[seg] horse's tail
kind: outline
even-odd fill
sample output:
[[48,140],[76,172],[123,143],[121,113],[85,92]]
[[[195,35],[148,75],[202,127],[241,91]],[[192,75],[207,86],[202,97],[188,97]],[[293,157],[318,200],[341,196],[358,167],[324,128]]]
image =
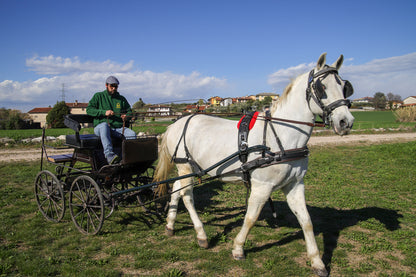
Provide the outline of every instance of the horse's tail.
[[[173,167],[174,163],[172,162],[172,158],[170,154],[169,153],[167,146],[167,131],[162,137],[162,139],[160,147],[158,163],[154,174],[154,182],[158,182],[163,181],[167,179],[168,175]],[[159,184],[155,190],[156,195],[160,197],[164,196],[168,193],[169,185],[166,183],[162,184]]]

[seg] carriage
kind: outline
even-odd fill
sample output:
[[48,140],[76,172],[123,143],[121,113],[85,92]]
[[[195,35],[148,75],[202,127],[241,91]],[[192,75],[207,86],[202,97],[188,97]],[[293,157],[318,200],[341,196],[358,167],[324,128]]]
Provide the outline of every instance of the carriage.
[[[152,203],[155,185],[147,185],[152,183],[154,170],[153,163],[158,159],[158,141],[156,136],[144,136],[132,139],[113,139],[114,150],[119,153],[122,158],[120,163],[112,165],[107,164],[99,137],[92,134],[80,134],[82,126],[93,122],[93,117],[86,115],[69,114],[65,116],[64,122],[66,126],[74,130],[76,134],[66,135],[65,147],[70,153],[55,155],[48,155],[49,146],[45,143],[45,130],[43,130],[42,141],[41,168],[35,179],[35,196],[40,211],[46,219],[55,222],[61,221],[64,216],[66,208],[69,208],[72,220],[79,231],[84,234],[97,234],[103,226],[104,219],[110,216],[117,207],[139,205],[147,211],[161,208],[159,203]],[[55,167],[55,172],[44,169],[44,157],[47,163]],[[133,188],[140,188],[127,193],[117,194],[115,193],[132,189]]]
[[[313,231],[312,221],[307,210],[303,180],[308,168],[308,153],[307,143],[316,124],[315,117],[320,116],[324,120],[323,125],[333,127],[335,134],[347,135],[353,126],[354,118],[349,111],[350,103],[348,98],[354,92],[350,82],[341,78],[338,73],[343,61],[342,55],[330,66],[326,64],[326,52],[319,57],[315,68],[308,73],[301,74],[286,87],[280,101],[273,106],[269,114],[252,115],[247,118],[259,117],[261,122],[255,125],[251,120],[242,122],[237,133],[235,121],[204,115],[190,115],[178,120],[167,129],[160,144],[158,156],[158,143],[156,137],[147,137],[134,140],[125,140],[121,141],[122,161],[120,165],[107,165],[102,162],[103,157],[97,137],[90,135],[79,135],[80,123],[91,119],[67,117],[67,125],[76,131],[75,135],[67,136],[66,144],[75,151],[70,155],[47,156],[48,162],[56,165],[56,175],[42,169],[36,178],[35,185],[36,200],[42,213],[48,220],[57,221],[62,219],[65,208],[65,199],[64,192],[69,192],[69,207],[72,219],[79,230],[86,234],[96,234],[101,229],[105,216],[110,216],[117,204],[134,200],[143,205],[146,194],[153,198],[153,190],[166,191],[166,185],[173,182],[167,218],[166,232],[168,236],[173,235],[179,199],[182,199],[193,223],[199,246],[208,248],[208,238],[195,208],[192,188],[197,183],[193,180],[196,176],[200,182],[216,179],[228,182],[243,182],[250,190],[244,222],[241,229],[234,240],[232,254],[234,259],[240,260],[245,258],[243,246],[263,207],[274,190],[281,189],[285,195],[290,209],[296,216],[304,234],[307,252],[314,272],[320,276],[327,276],[328,272],[320,256]],[[176,165],[178,177],[167,179],[169,172]],[[77,162],[83,165],[88,164],[88,169],[74,167]],[[152,165],[156,158],[158,162],[154,175]],[[42,155],[47,152],[42,142]]]

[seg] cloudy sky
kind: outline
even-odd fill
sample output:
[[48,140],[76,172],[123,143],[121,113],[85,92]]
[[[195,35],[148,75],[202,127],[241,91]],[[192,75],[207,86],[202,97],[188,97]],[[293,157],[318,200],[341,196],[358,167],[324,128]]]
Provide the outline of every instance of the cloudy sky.
[[345,58],[344,65],[340,71],[342,77],[351,81],[356,91],[352,98],[372,96],[377,92],[398,94],[403,98],[416,95],[416,38],[414,34],[416,25],[416,1],[410,0],[323,1],[203,0],[143,0],[99,1],[77,0],[66,1],[0,0],[0,29],[2,36],[0,47],[0,107],[19,109],[26,112],[35,107],[46,107],[62,100],[62,89],[67,102],[88,102],[94,92],[105,90],[105,78],[114,74],[121,82],[119,90],[133,104],[141,97],[145,103],[160,103],[193,99],[207,99],[212,96],[230,97],[269,92],[280,93],[292,78],[313,68],[320,54],[327,51],[328,64],[332,64],[342,53]]

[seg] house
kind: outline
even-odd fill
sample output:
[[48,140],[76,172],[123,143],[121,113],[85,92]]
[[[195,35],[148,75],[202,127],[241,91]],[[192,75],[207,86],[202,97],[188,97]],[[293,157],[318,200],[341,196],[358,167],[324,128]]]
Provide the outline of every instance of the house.
[[49,111],[52,110],[52,107],[48,107],[46,108],[35,108],[29,111],[28,113],[32,119],[34,123],[39,123],[41,128],[46,127],[46,118]]
[[228,97],[227,98],[223,98],[220,103],[220,106],[225,107],[232,105],[235,101],[235,99]]
[[205,111],[207,107],[206,105],[187,105],[184,110],[185,113],[193,113],[197,112],[198,113],[205,112]]
[[410,96],[408,97],[403,100],[403,104],[402,107],[411,106],[415,106],[416,104],[416,96]]
[[255,96],[255,100],[259,101],[263,101],[266,97],[271,97],[273,101],[274,100],[278,100],[279,96],[280,95],[275,93],[271,93],[263,92],[265,93],[260,93]]
[[[30,110],[28,113],[33,121],[33,123],[39,123],[41,128],[46,127],[46,118],[49,111],[52,110],[52,107],[40,107]],[[76,100],[74,103],[65,103],[68,108],[69,108],[70,114],[86,114],[86,109],[88,105],[88,103],[81,103]],[[83,126],[86,127],[90,127],[88,126]]]
[[66,104],[70,109],[70,113],[73,114],[86,114],[86,109],[88,105],[88,103],[81,103],[76,100],[75,101],[74,103],[66,103]]
[[234,102],[239,103],[245,103],[249,101],[253,100],[253,98],[249,96],[245,96],[247,97],[240,97],[234,98],[237,100]]
[[363,97],[361,98],[355,99],[351,101],[352,103],[361,104],[369,104],[373,103],[373,98],[371,97]]
[[147,112],[147,116],[171,116],[175,114],[170,106],[160,105],[151,105],[153,106],[149,106]]
[[394,100],[392,101],[388,101],[386,104],[386,109],[395,109],[400,108],[403,104],[403,102]]
[[210,105],[215,106],[219,106],[222,99],[221,97],[215,96],[208,99],[208,100],[210,104]]

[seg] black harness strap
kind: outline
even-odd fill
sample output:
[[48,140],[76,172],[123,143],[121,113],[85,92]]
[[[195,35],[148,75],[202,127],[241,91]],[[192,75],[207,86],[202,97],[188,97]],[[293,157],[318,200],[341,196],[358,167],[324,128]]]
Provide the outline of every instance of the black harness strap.
[[[243,164],[247,162],[248,156],[248,140],[249,130],[250,132],[249,126],[255,112],[251,112],[247,114],[241,119],[240,124],[238,130],[238,142],[239,158],[240,160]],[[243,182],[247,190],[246,193],[246,206],[248,206],[248,198],[251,188],[251,180],[249,171],[244,171],[242,172],[243,176]]]
[[[186,138],[185,140],[186,131],[187,131],[190,120],[197,114],[192,114],[187,120],[184,126],[182,134],[175,149],[174,153],[171,160],[176,163],[180,164],[181,163],[189,163],[195,173],[196,174],[200,177],[206,174],[206,173],[193,159],[191,154],[190,153],[186,144]],[[180,143],[183,138],[184,149],[185,153],[185,158],[177,158],[177,152],[179,148]]]
[[241,119],[240,124],[238,130],[238,149],[240,152],[239,158],[242,163],[244,163],[247,161],[248,153],[247,148],[248,150],[248,144],[249,126],[255,112],[251,112],[247,114]]

